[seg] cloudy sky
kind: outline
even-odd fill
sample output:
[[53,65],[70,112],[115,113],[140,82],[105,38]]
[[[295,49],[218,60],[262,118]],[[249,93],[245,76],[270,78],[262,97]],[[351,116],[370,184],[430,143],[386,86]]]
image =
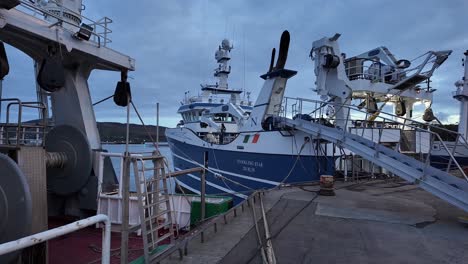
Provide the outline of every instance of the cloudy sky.
[[[453,83],[463,75],[461,61],[464,51],[468,49],[468,0],[441,1],[437,0],[413,1],[389,0],[385,1],[373,0],[320,0],[287,1],[275,0],[264,1],[242,0],[231,1],[185,0],[145,0],[123,1],[110,0],[84,1],[86,8],[83,15],[96,19],[107,16],[113,19],[111,48],[127,54],[136,59],[136,71],[130,74],[134,101],[148,124],[155,124],[155,102],[161,102],[161,125],[174,126],[179,119],[176,111],[186,91],[197,94],[201,83],[214,83],[213,70],[217,66],[213,55],[223,37],[231,39],[234,45],[231,65],[230,88],[250,90],[254,99],[263,84],[259,76],[267,71],[272,47],[277,47],[281,32],[286,29],[291,33],[290,51],[286,67],[298,71],[298,75],[289,81],[286,95],[314,98],[314,82],[313,65],[308,56],[313,41],[325,36],[331,36],[337,32],[342,34],[340,40],[341,50],[349,56],[356,55],[379,46],[387,46],[397,58],[412,59],[430,50],[441,50],[452,49],[453,53],[432,79],[432,87],[438,89],[433,107],[435,112],[443,122],[455,122],[458,114],[458,103],[449,95],[454,89]],[[11,70],[3,83],[3,97],[20,97],[25,100],[35,100],[35,92],[32,60],[12,47],[7,47]],[[101,72],[95,71],[89,80],[93,102],[112,94],[120,77],[118,73]],[[95,107],[96,116],[99,121],[125,122],[125,109],[115,106],[111,100]],[[132,122],[139,123],[134,117]]]

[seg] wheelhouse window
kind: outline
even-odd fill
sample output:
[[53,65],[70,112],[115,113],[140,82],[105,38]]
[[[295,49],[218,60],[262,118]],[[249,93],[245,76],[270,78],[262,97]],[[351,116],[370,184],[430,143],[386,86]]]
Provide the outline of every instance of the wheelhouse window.
[[182,114],[182,117],[185,122],[195,122],[200,120],[201,115],[201,111],[195,110],[197,111],[193,111],[187,112]]
[[215,114],[213,118],[213,121],[217,122],[221,122],[226,123],[234,122],[234,119],[232,115],[231,114],[227,114],[221,113],[219,114]]

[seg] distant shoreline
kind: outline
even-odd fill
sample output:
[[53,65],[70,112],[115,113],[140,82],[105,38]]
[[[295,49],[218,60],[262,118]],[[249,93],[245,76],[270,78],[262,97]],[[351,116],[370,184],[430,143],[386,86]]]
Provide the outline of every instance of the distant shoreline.
[[[145,127],[145,126],[134,124],[129,124],[129,138],[130,144],[144,144],[156,140],[156,136],[159,135],[159,141],[163,144],[167,144],[165,134],[166,127],[159,126],[157,134],[157,127],[149,125]],[[99,122],[97,124],[101,140],[107,144],[124,144],[127,136],[127,126],[126,124],[110,122]]]

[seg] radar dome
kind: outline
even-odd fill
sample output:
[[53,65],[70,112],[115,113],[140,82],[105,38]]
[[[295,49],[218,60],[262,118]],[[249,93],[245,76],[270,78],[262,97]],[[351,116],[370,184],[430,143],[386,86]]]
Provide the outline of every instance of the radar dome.
[[223,56],[223,51],[221,50],[217,50],[215,53],[215,58],[218,62]]
[[222,42],[222,48],[225,49],[230,49],[231,47],[230,41],[228,39],[224,39]]

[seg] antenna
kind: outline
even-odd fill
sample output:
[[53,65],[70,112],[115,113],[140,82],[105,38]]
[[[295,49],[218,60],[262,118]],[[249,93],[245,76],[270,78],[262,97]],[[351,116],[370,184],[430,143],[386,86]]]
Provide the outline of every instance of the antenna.
[[245,92],[245,82],[246,66],[246,54],[245,49],[246,51],[245,40],[245,30],[243,27],[243,45],[242,43],[243,47],[243,88]]

